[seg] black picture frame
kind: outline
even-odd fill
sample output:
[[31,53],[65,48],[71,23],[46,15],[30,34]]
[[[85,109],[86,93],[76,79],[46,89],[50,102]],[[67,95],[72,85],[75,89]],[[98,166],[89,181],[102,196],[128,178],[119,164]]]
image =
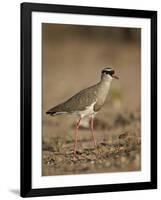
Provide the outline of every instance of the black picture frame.
[[[61,195],[70,194],[91,193],[108,192],[119,191],[140,190],[147,189],[157,189],[157,12],[155,11],[136,10],[122,9],[106,8],[90,7],[76,6],[56,5],[45,4],[29,3],[22,3],[21,6],[21,142],[21,186],[20,193],[22,197],[46,196],[49,195]],[[79,14],[113,16],[129,17],[142,18],[147,18],[151,20],[151,164],[151,182],[128,183],[116,184],[84,186],[65,187],[51,188],[42,188],[32,189],[32,171],[31,162],[32,148],[31,144],[32,140],[32,134],[31,130],[32,124],[32,103],[31,99],[32,91],[32,81],[31,79],[32,67],[31,63],[32,59],[31,47],[32,43],[31,33],[32,13],[33,11],[42,12],[71,13]]]

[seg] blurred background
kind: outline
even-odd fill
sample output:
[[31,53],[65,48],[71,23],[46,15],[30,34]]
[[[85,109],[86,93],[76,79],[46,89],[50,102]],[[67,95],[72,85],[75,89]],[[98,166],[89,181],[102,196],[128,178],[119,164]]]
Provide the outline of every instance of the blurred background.
[[[141,29],[135,28],[104,27],[72,25],[48,24],[42,24],[42,43],[43,47],[42,51],[43,91],[43,136],[42,162],[43,164],[42,175],[76,174],[85,173],[108,172],[135,171],[141,169],[141,160],[140,156],[141,142],[140,126],[141,92]],[[61,115],[54,117],[47,116],[45,112],[52,107],[63,102],[76,93],[100,81],[101,70],[106,67],[112,67],[120,80],[113,80],[109,95],[104,106],[96,116],[94,123],[95,133],[98,143],[98,149],[94,149],[90,132],[87,128],[85,122],[82,125],[79,132],[78,152],[77,159],[73,161],[72,151],[73,147],[74,125],[77,119],[73,116]]]

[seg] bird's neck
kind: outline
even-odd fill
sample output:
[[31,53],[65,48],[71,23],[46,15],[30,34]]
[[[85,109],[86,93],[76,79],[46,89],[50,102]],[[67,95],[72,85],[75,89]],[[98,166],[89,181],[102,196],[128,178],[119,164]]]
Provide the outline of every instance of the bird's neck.
[[109,91],[111,85],[112,79],[101,79],[101,81],[99,83],[99,97],[100,95],[102,99],[104,102],[106,98]]
[[101,88],[102,88],[107,91],[108,90],[109,90],[111,85],[112,79],[113,78],[109,77],[107,78],[102,78],[99,84]]

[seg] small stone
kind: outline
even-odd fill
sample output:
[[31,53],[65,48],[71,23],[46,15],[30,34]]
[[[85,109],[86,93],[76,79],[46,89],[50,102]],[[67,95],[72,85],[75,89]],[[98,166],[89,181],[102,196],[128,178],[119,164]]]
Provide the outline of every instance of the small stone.
[[70,155],[74,153],[73,152],[72,150],[69,151],[68,152],[67,150],[66,155]]
[[128,132],[124,133],[120,135],[119,134],[119,139],[124,139],[128,137],[128,133],[126,133]]
[[51,160],[47,161],[47,165],[54,165],[54,161],[55,163],[54,159],[49,159]]
[[125,163],[127,161],[126,157],[122,156],[121,159],[121,163]]
[[111,164],[108,160],[105,164],[105,165],[108,169],[111,165]]
[[57,163],[58,162],[59,163],[63,161],[63,157],[59,156],[56,158]]

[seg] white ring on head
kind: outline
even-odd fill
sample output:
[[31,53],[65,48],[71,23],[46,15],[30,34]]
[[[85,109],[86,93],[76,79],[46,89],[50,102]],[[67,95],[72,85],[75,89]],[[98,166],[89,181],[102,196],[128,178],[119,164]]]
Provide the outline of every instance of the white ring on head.
[[111,68],[104,68],[103,71],[113,71],[113,69]]

